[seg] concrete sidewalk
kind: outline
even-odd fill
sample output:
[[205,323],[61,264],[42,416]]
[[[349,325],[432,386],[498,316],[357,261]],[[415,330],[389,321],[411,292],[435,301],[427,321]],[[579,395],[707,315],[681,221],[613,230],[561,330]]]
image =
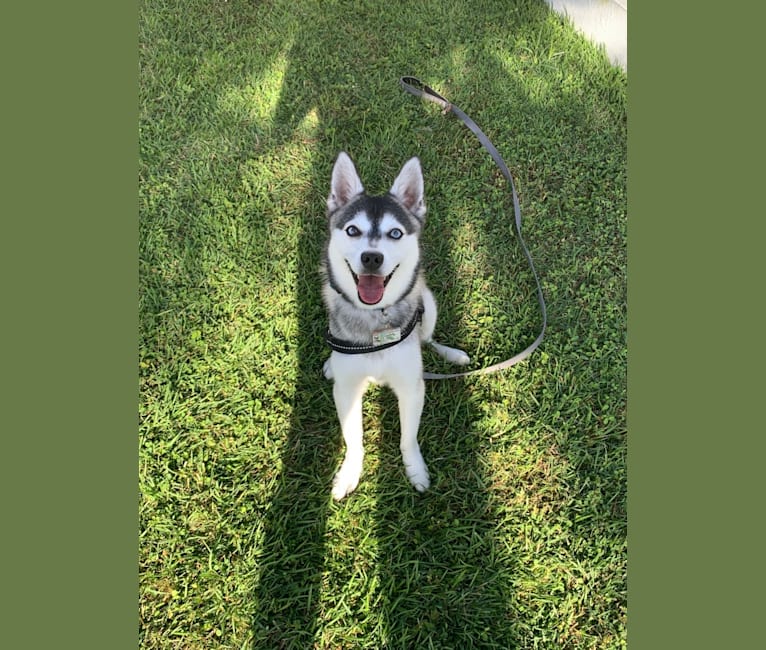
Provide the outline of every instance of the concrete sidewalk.
[[577,29],[594,43],[603,44],[610,60],[616,65],[622,67],[627,73],[627,0],[546,0],[547,4],[559,14],[569,17]]

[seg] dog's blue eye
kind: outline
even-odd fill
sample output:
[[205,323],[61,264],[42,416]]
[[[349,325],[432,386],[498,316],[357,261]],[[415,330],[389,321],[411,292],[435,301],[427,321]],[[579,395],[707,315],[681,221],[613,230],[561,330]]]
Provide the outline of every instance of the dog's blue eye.
[[402,231],[397,228],[393,228],[395,229],[390,230],[388,234],[389,237],[395,240],[396,240],[400,239],[403,235]]
[[357,237],[361,235],[361,231],[355,226],[353,225],[349,225],[345,230],[346,234],[351,237]]

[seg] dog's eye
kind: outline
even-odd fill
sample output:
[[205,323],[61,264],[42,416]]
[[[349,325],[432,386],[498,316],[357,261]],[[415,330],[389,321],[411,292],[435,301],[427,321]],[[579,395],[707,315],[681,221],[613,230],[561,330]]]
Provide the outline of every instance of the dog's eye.
[[396,240],[400,239],[403,235],[402,231],[398,228],[394,228],[388,232],[388,236],[393,239]]
[[361,235],[361,231],[357,227],[353,225],[349,225],[345,230],[346,234],[351,237],[357,237]]

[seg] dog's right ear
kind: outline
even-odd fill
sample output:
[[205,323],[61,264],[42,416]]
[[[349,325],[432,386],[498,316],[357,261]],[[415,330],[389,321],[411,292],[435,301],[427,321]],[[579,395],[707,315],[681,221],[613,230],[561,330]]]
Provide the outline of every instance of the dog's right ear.
[[358,175],[351,159],[345,152],[340,152],[334,166],[331,181],[331,189],[327,201],[328,214],[347,205],[352,198],[364,191],[364,188]]

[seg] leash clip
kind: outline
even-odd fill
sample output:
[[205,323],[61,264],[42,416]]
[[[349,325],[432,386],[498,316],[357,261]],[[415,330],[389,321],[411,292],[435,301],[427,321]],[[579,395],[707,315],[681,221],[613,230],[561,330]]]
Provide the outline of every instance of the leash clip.
[[416,77],[410,76],[405,76],[400,78],[400,84],[404,90],[414,95],[435,103],[442,107],[442,114],[446,114],[452,111],[452,104],[444,97]]

